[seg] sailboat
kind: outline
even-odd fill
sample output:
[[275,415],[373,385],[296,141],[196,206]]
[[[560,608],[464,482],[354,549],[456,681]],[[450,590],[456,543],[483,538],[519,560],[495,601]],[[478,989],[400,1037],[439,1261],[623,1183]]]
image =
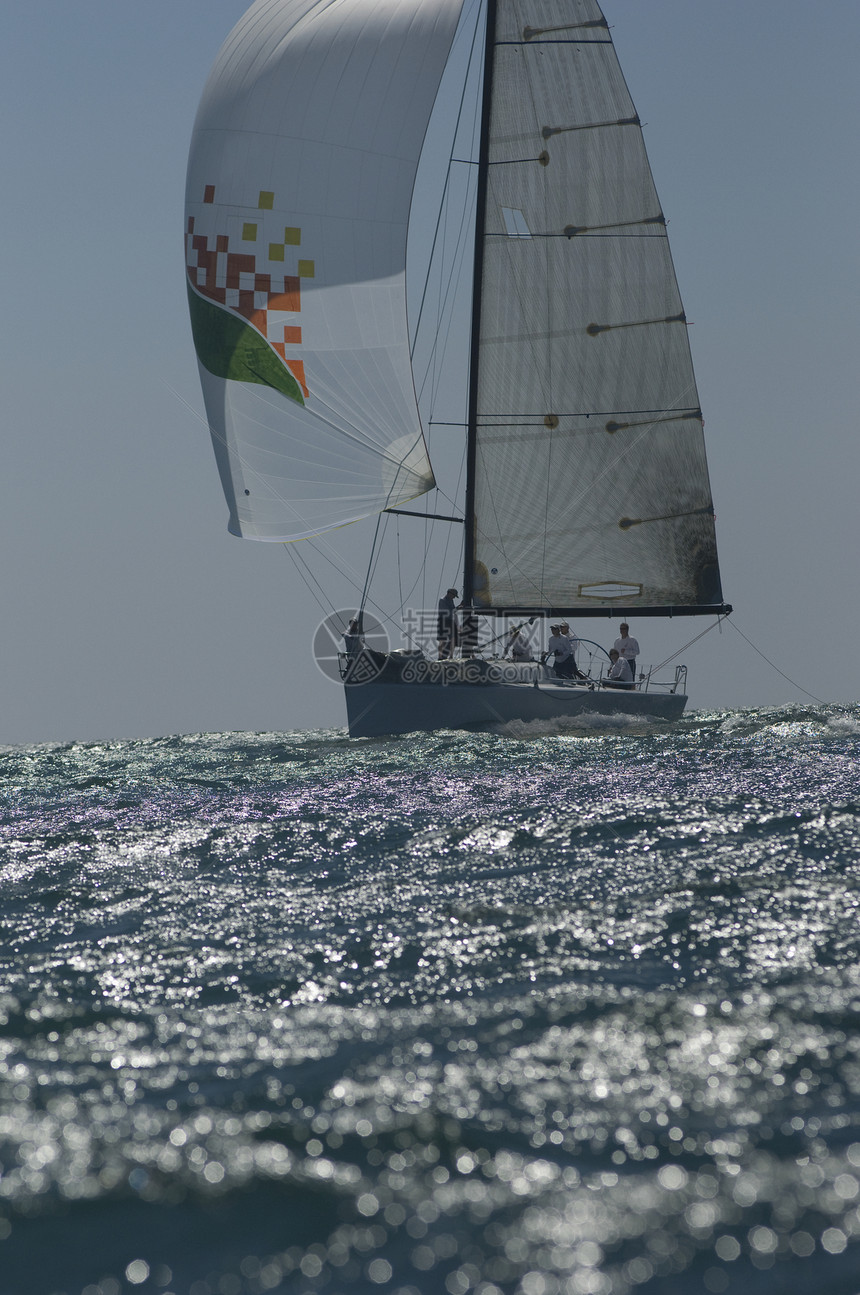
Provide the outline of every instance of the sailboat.
[[[724,616],[732,610],[723,602],[703,430],[684,312],[640,124],[619,65],[606,18],[595,0],[484,0],[477,20],[469,0],[256,0],[226,40],[205,87],[194,128],[188,166],[185,239],[188,298],[207,416],[233,534],[270,543],[298,541],[385,512],[434,517],[429,509],[403,508],[436,486],[415,391],[407,309],[407,239],[416,173],[446,66],[463,23],[481,23],[483,56],[477,177],[466,449],[461,618],[491,627],[589,617]],[[437,661],[429,651],[362,649],[343,658],[349,734],[361,736],[611,713],[675,720],[686,706],[685,671],[661,688],[644,679],[636,688],[609,689],[601,678],[562,680],[540,663],[489,659],[471,644],[465,655]]]

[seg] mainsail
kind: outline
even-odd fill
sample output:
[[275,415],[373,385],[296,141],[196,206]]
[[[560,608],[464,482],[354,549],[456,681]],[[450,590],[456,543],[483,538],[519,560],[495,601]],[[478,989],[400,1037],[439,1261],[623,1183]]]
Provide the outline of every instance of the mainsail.
[[594,0],[490,0],[482,166],[470,446],[466,590],[475,606],[490,609],[549,609],[603,614],[614,605],[633,611],[707,612],[722,605],[702,422],[687,333],[661,210],[636,114],[618,63],[605,18]]
[[420,149],[461,9],[459,0],[257,0],[226,40],[210,75],[197,116],[189,158],[186,203],[186,260],[192,323],[210,429],[230,515],[230,532],[259,540],[290,540],[314,534],[416,497],[434,486],[416,403],[409,354],[405,296],[406,226]]

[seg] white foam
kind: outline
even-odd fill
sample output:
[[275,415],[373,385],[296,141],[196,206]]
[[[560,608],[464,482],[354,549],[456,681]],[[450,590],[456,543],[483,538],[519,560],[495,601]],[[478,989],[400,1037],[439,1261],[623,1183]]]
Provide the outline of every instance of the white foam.
[[835,736],[844,736],[860,734],[860,718],[846,714],[831,717],[827,722],[826,729]]
[[618,714],[611,715],[592,712],[583,712],[573,716],[560,716],[550,719],[529,721],[513,720],[493,726],[491,732],[519,740],[529,741],[549,736],[593,736],[618,733],[648,733],[655,729],[655,721],[649,718]]

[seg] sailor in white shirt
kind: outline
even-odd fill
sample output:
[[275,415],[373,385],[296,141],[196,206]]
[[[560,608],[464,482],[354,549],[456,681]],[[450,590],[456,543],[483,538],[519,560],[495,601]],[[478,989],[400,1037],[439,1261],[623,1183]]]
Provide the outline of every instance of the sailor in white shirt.
[[542,661],[546,662],[548,657],[553,656],[554,660],[553,669],[556,676],[563,678],[571,678],[575,668],[575,664],[569,639],[561,634],[559,625],[551,625],[551,638],[548,640],[546,652],[542,655]]
[[633,689],[634,685],[631,669],[628,661],[621,657],[614,647],[609,653],[611,664],[608,676],[603,685],[610,688]]
[[629,635],[629,627],[628,623],[621,623],[620,628],[620,637],[616,639],[613,646],[620,656],[629,663],[631,671],[631,677],[634,682],[636,675],[636,660],[640,652],[638,641]]
[[583,680],[586,676],[581,673],[576,664],[576,652],[580,641],[574,632],[571,631],[568,622],[561,622],[559,626],[559,631],[562,636],[567,638],[570,644],[573,662],[573,666],[572,675]]

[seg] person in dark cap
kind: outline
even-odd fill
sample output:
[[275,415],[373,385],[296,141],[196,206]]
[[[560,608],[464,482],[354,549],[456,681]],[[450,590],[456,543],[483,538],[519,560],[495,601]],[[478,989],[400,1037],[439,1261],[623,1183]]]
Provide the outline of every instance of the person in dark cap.
[[360,655],[365,645],[363,637],[361,633],[360,623],[357,618],[353,618],[349,622],[348,628],[343,635],[346,653],[349,658],[355,658]]

